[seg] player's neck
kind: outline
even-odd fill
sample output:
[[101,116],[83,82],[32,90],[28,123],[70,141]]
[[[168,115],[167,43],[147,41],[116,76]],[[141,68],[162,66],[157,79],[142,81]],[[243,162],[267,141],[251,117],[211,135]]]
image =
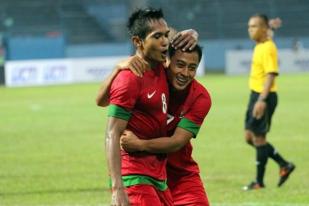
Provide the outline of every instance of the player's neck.
[[156,68],[160,62],[154,61],[150,59],[141,52],[142,51],[137,50],[136,53],[137,57],[138,56],[147,62],[150,67],[150,69]]
[[169,89],[171,96],[177,97],[176,99],[180,98],[179,97],[179,96],[183,96],[186,97],[186,96],[189,92],[191,84],[189,84],[186,88],[182,90],[178,90],[174,88],[172,84],[169,83]]

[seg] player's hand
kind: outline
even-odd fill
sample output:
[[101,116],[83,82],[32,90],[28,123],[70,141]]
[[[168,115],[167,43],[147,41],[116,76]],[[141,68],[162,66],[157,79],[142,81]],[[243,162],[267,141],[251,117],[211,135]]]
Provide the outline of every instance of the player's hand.
[[263,101],[257,101],[254,106],[253,111],[253,117],[257,119],[261,119],[265,112],[266,107],[266,103]]
[[132,131],[126,130],[125,130],[121,136],[120,139],[120,144],[122,148],[123,149],[128,152],[132,152],[141,151],[141,142],[142,140],[137,137]]
[[180,48],[184,51],[189,50],[187,49],[191,50],[195,47],[198,41],[198,35],[197,31],[196,31],[192,29],[187,29],[189,30],[186,30],[179,32],[172,38],[171,42],[172,46],[176,49]]
[[111,206],[130,206],[128,195],[126,193],[124,188],[116,188],[118,189],[113,189],[112,193],[112,197]]
[[271,19],[269,20],[269,24],[270,28],[275,29],[277,29],[281,27],[282,25],[282,21],[279,17],[275,17],[277,18]]
[[150,68],[148,63],[144,60],[136,55],[135,55],[123,60],[116,65],[116,68],[120,70],[125,69],[129,69],[137,76],[142,77],[144,72],[148,69]]

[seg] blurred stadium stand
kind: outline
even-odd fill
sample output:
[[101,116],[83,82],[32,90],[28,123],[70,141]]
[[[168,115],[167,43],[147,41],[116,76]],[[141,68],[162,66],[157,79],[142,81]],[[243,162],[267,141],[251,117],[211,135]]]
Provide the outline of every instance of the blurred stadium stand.
[[[193,28],[199,32],[202,44],[206,44],[206,48],[214,52],[209,53],[207,66],[211,68],[225,66],[222,62],[222,56],[227,48],[239,49],[252,47],[252,43],[248,40],[247,29],[248,18],[255,13],[264,13],[271,17],[280,17],[283,21],[283,27],[276,32],[276,37],[279,47],[291,47],[295,39],[301,40],[305,47],[309,46],[309,0],[231,0],[227,1],[221,0],[133,0],[129,1],[124,0],[8,0],[0,0],[0,33],[4,41],[7,59],[53,58],[108,55],[129,54],[131,50],[126,29],[127,18],[134,8],[150,6],[157,8],[161,7],[169,24],[179,30]],[[10,41],[16,41],[15,37],[22,43],[25,38],[29,43],[22,49]],[[30,51],[22,56],[16,54],[16,49]],[[32,48],[34,52],[31,54]]]
[[275,17],[279,16],[283,21],[284,26],[279,30],[277,36],[283,37],[300,36],[308,36],[309,32],[309,1],[305,0],[253,0],[249,1],[245,0],[231,0],[227,1],[221,0],[196,0],[192,1],[184,0],[149,0],[149,5],[161,6],[164,8],[165,14],[170,25],[174,26],[179,29],[185,29],[189,26],[198,30],[202,39],[216,39],[247,38],[247,23],[250,16],[256,13],[264,13],[271,17]]

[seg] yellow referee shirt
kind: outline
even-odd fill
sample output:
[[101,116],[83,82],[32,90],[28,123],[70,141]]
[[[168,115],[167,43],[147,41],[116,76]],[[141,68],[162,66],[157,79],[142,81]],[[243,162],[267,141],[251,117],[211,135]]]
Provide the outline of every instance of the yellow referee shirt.
[[[251,70],[250,74],[249,83],[249,88],[254,91],[260,93],[263,91],[264,85],[266,78],[267,73],[274,73],[278,74],[278,60],[277,49],[275,44],[272,40],[268,40],[264,42],[257,44],[254,49],[252,60]],[[275,92],[273,91],[277,91],[276,81],[274,81],[270,91]]]

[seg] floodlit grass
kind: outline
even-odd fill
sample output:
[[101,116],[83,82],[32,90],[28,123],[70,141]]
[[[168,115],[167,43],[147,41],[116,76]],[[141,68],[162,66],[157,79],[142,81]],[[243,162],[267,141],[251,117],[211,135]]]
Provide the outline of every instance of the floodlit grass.
[[[104,133],[106,121],[106,110],[97,107],[94,100],[100,84],[82,84],[58,86],[26,88],[10,88],[0,87],[0,206],[6,206],[29,205],[64,206],[108,205],[110,198],[104,148]],[[194,157],[199,163],[210,201],[216,206],[266,206],[309,205],[309,155],[308,151],[309,139],[308,133],[309,123],[309,73],[296,75],[280,75],[279,80],[279,106],[274,116],[272,128],[268,138],[284,157],[296,164],[297,168],[286,184],[280,190],[276,186],[278,179],[278,166],[269,160],[265,179],[266,189],[258,191],[248,192],[241,191],[241,187],[255,178],[255,151],[245,144],[243,136],[243,121],[248,98],[247,77],[232,77],[220,75],[210,75],[203,78],[199,78],[212,94],[213,106],[196,140],[193,140],[194,148]]]

